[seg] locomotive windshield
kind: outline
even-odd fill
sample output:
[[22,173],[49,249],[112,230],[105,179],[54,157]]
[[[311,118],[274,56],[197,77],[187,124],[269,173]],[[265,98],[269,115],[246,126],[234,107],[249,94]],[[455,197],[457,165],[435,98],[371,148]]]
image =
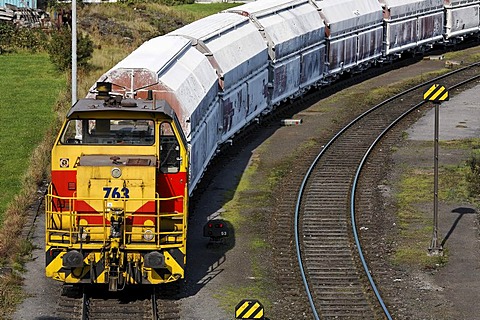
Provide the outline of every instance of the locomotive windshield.
[[153,120],[129,119],[85,119],[81,120],[70,120],[65,127],[64,131],[61,136],[60,142],[63,144],[76,144],[99,145],[153,145],[155,134],[155,128]]

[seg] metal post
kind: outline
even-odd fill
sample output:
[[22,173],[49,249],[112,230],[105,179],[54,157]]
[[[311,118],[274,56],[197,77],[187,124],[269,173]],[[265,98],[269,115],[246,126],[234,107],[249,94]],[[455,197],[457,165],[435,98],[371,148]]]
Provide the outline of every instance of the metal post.
[[[71,25],[72,31],[72,42],[71,44],[72,48],[72,52],[71,59],[72,57],[71,88],[71,105],[73,106],[77,101],[77,17],[76,0],[72,0],[72,27]],[[81,121],[76,121],[76,139],[81,139]]]
[[72,91],[71,93],[72,101],[71,105],[73,106],[77,100],[77,19],[76,0],[72,0],[72,56],[72,73],[71,77]]
[[429,255],[434,256],[442,255],[443,247],[439,246],[438,239],[438,157],[439,149],[438,145],[439,135],[439,103],[435,103],[435,113],[434,136],[434,200],[433,235],[431,245],[429,249]]

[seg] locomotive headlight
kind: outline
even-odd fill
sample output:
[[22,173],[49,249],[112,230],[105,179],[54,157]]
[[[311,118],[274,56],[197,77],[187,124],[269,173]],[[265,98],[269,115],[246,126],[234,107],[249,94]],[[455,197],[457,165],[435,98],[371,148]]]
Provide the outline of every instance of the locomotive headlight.
[[122,174],[122,172],[120,168],[116,167],[115,167],[111,169],[111,174],[113,178],[119,178]]
[[154,239],[154,235],[152,230],[150,229],[146,229],[144,232],[144,236],[143,234],[144,240],[148,241],[152,241]]

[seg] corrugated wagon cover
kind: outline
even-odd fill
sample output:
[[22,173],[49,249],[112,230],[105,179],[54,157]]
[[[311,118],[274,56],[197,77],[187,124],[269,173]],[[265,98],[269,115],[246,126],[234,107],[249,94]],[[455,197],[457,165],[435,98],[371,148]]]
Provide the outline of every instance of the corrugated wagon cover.
[[436,8],[439,9],[443,8],[444,0],[379,0],[390,12],[390,16],[393,18],[400,16],[407,15],[414,15],[421,12],[429,11]]
[[267,59],[266,44],[255,26],[251,23],[247,17],[232,13],[219,13],[194,22],[171,33],[193,38],[202,41],[213,55],[221,70],[220,75],[223,79],[225,89],[235,85],[240,80],[249,76],[251,72],[260,69],[265,63]]
[[265,5],[260,6],[246,5],[231,9],[229,11],[246,13],[256,18],[269,37],[270,54],[272,55],[272,60],[280,59],[298,50],[320,42],[324,37],[324,26],[323,21],[315,7],[310,4],[309,1],[304,0],[302,1],[264,1],[271,4],[271,8],[266,8]]
[[[147,98],[147,90],[153,90],[156,99],[165,99],[175,111],[187,135],[189,131],[188,119],[198,106],[211,103],[216,93],[218,79],[207,58],[192,46],[191,40],[177,36],[163,36],[149,40],[138,48],[122,61],[104,74],[99,80],[113,83],[113,91],[128,96],[130,92],[135,91],[137,98]],[[94,92],[94,86],[90,92]],[[90,98],[94,94],[89,94]]]
[[366,0],[362,1],[354,0],[323,0],[321,1],[316,1],[317,6],[321,9],[321,14],[324,19],[326,24],[330,29],[330,34],[334,35],[348,31],[361,29],[369,26],[373,26],[381,22],[383,18],[382,8],[377,0]]

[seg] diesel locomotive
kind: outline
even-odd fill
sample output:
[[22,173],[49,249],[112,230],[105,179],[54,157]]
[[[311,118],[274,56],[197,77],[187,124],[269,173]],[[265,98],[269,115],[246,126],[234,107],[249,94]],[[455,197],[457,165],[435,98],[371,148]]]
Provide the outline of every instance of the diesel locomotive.
[[91,88],[86,98],[77,102],[68,113],[66,121],[52,151],[52,180],[46,200],[46,276],[68,283],[93,283],[108,284],[111,290],[118,290],[129,284],[157,284],[182,279],[185,275],[188,199],[220,145],[230,141],[242,128],[261,117],[286,100],[301,96],[312,87],[320,89],[346,72],[360,72],[366,68],[393,60],[408,51],[420,53],[438,43],[450,44],[477,37],[480,30],[479,12],[480,0],[258,0],[205,18],[167,34],[147,41],[103,75]]
[[188,185],[187,169],[188,157],[186,140],[173,110],[164,100],[146,99],[125,99],[121,96],[111,94],[111,85],[107,83],[98,83],[96,99],[81,99],[71,109],[52,150],[52,179],[48,192],[46,204],[46,276],[68,283],[96,283],[107,284],[112,292],[121,289],[128,284],[158,284],[177,280],[184,277],[187,223]]

